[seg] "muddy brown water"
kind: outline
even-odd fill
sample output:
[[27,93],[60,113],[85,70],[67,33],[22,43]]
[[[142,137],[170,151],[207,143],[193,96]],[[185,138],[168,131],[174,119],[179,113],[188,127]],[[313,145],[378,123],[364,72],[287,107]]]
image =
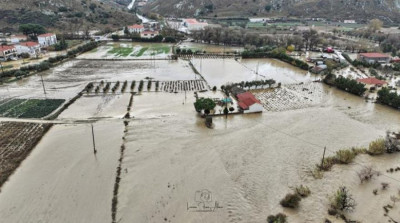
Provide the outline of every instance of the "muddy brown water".
[[[353,146],[367,146],[370,141],[385,135],[385,130],[399,130],[400,116],[398,111],[376,104],[366,103],[363,99],[321,84],[323,95],[319,103],[306,108],[264,113],[213,118],[214,129],[206,128],[203,120],[196,115],[193,106],[194,99],[193,94],[154,92],[134,96],[131,114],[134,118],[130,122],[125,134],[121,116],[126,110],[128,96],[82,97],[59,117],[59,121],[76,118],[85,119],[96,118],[101,119],[95,124],[96,138],[99,149],[97,156],[93,156],[89,124],[57,125],[51,129],[2,189],[0,196],[0,218],[6,222],[62,222],[111,222],[111,201],[120,146],[125,135],[125,148],[118,199],[117,220],[123,222],[264,222],[268,215],[283,212],[289,216],[289,222],[322,222],[328,215],[329,197],[341,184],[349,187],[358,205],[351,217],[362,222],[386,222],[382,207],[390,202],[390,196],[396,194],[399,187],[399,182],[384,176],[377,177],[367,184],[360,185],[356,172],[362,167],[358,165],[336,166],[319,181],[311,177],[308,171],[320,162],[324,145],[328,148],[327,155],[331,155],[337,150]],[[105,63],[73,61],[70,65],[54,69],[44,76],[58,86],[82,84],[95,79],[120,80],[130,77],[143,77],[150,75],[172,80],[194,75],[186,62],[156,62],[157,70],[152,72],[151,63],[144,64],[145,69],[135,63],[127,62],[109,62]],[[210,60],[203,64],[203,75],[211,85],[223,84],[228,81],[244,81],[256,78],[250,70],[234,60]],[[314,76],[271,60],[250,60],[241,62],[254,69],[259,64],[259,71],[288,84],[313,80]],[[302,200],[298,210],[292,211],[282,208],[278,202],[299,183],[311,188],[311,196]],[[398,165],[398,154],[373,157],[362,155],[355,159],[359,165],[372,165],[384,174],[387,168]],[[36,76],[22,82],[8,85],[16,95],[41,94]],[[221,207],[213,211],[197,212],[187,206],[200,206],[199,200],[208,203],[197,196],[206,189],[211,193],[211,205],[215,205],[215,200]],[[372,190],[380,187],[380,182],[390,182],[390,189],[373,195]],[[67,87],[58,94],[65,97],[74,92],[78,87]],[[396,205],[391,212],[392,217],[399,219],[399,210]],[[389,175],[395,179],[400,179],[399,173]],[[1,93],[7,92],[6,86],[1,86]]]

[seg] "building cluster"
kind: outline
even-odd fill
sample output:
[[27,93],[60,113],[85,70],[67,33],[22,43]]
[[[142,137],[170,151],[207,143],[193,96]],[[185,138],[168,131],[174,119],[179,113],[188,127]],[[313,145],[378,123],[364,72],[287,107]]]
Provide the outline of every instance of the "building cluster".
[[140,24],[135,24],[127,27],[129,33],[134,34],[140,35],[141,38],[151,39],[160,34],[161,27],[159,22],[155,21],[150,21]]
[[203,30],[206,27],[211,25],[204,20],[198,20],[194,18],[168,18],[166,21],[169,27],[173,29],[177,30],[181,32],[188,33],[199,30]]
[[37,42],[32,41],[28,41],[28,36],[24,35],[15,35],[5,39],[7,41],[6,44],[0,45],[0,60],[6,61],[7,60],[16,60],[24,54],[26,54],[30,57],[37,57],[41,54],[42,50],[50,46],[57,44],[57,38],[55,34],[51,33],[42,34],[37,36]]

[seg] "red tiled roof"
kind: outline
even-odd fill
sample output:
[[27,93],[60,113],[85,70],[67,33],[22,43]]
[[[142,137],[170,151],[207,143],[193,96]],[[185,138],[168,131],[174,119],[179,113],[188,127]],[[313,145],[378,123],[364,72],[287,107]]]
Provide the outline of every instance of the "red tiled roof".
[[369,77],[371,78],[357,79],[358,83],[359,82],[370,85],[383,85],[387,83],[387,82],[377,79],[373,77]]
[[238,104],[242,109],[246,109],[252,105],[257,103],[260,104],[260,101],[256,99],[254,95],[250,92],[246,92],[237,95],[238,101],[239,101]]
[[4,51],[14,49],[15,47],[11,45],[0,45],[0,51]]
[[24,46],[30,47],[34,46],[38,46],[39,44],[36,42],[21,42],[23,43],[19,43],[19,45]]
[[143,32],[141,33],[143,34],[158,34],[158,31],[145,31]]
[[131,26],[128,26],[128,28],[135,29],[142,29],[145,27],[142,25],[135,24]]
[[368,58],[388,58],[389,56],[385,54],[379,53],[360,53],[360,55]]
[[42,34],[37,37],[49,37],[54,35],[56,34],[50,33],[44,33],[46,34]]
[[200,23],[195,19],[186,19],[185,21],[189,24],[195,24]]

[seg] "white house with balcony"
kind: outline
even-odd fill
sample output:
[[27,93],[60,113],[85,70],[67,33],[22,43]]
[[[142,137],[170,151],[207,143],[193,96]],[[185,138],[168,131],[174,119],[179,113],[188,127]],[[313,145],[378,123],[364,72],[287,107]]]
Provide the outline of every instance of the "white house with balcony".
[[16,43],[15,47],[17,51],[17,54],[20,55],[24,53],[28,53],[31,57],[37,57],[41,52],[40,46],[39,43],[35,42],[25,42],[17,44]]
[[9,59],[10,58],[15,57],[17,56],[17,52],[15,47],[11,45],[0,45],[0,59],[5,60]]
[[46,47],[51,46],[57,44],[57,38],[55,34],[51,33],[45,33],[47,34],[42,34],[38,36],[38,41],[41,47]]
[[129,26],[127,27],[129,32],[132,33],[141,33],[145,30],[143,25],[135,24],[131,26]]

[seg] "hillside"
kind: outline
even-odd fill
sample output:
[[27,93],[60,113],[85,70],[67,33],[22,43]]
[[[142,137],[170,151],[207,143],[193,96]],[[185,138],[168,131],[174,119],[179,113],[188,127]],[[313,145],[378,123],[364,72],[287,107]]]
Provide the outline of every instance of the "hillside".
[[80,31],[87,28],[92,29],[103,29],[106,27],[120,27],[129,24],[135,23],[137,19],[133,13],[128,12],[125,5],[129,1],[120,0],[38,0],[2,0],[0,3],[0,31],[6,32],[17,31],[19,24],[30,23],[35,23],[43,25],[48,28],[53,29],[62,30],[67,32]]
[[395,24],[400,22],[400,0],[315,0],[190,0],[154,0],[143,9],[144,12],[156,12],[166,16],[215,16],[219,17],[234,16],[277,16],[316,17],[338,20],[349,19],[355,19],[359,21],[365,21],[374,18],[379,18],[387,23]]

